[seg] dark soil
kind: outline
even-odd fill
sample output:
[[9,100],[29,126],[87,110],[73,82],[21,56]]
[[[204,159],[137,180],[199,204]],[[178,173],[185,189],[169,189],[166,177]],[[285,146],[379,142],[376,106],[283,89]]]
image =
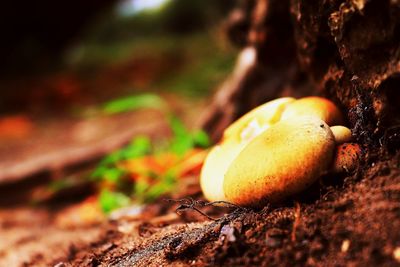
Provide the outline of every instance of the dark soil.
[[185,224],[173,224],[161,227],[151,223],[145,225],[153,230],[151,235],[144,238],[140,236],[143,223],[138,223],[129,234],[121,234],[116,226],[107,234],[107,238],[98,244],[91,244],[84,253],[73,255],[71,265],[90,266],[94,261],[106,265],[138,266],[181,265],[258,266],[262,265],[269,266],[346,266],[350,265],[361,266],[398,266],[400,263],[394,259],[393,252],[399,244],[400,236],[400,189],[398,185],[400,181],[398,168],[399,160],[381,163],[369,168],[366,177],[359,181],[353,177],[345,177],[345,186],[327,187],[315,203],[310,204],[298,202],[294,205],[278,207],[266,207],[260,211],[244,210],[231,213],[218,220]]
[[[105,224],[99,224],[72,229],[56,226],[50,212],[36,212],[34,221],[26,222],[32,211],[15,210],[2,218],[1,235],[7,237],[18,231],[18,238],[8,239],[8,245],[2,245],[2,265],[12,262],[14,266],[58,264],[59,266],[200,266],[398,266],[400,263],[394,251],[400,246],[400,187],[399,154],[392,160],[366,165],[363,177],[359,179],[356,174],[345,177],[325,177],[323,181],[295,199],[279,206],[269,206],[261,210],[233,209],[229,210],[219,207],[208,207],[204,212],[220,219],[210,220],[189,209],[180,216],[174,213],[177,204],[160,200],[157,204],[149,205],[142,214],[134,216],[122,216]],[[309,199],[312,191],[316,199]],[[200,193],[193,193],[193,197],[200,197]],[[34,225],[27,231],[27,223]]]

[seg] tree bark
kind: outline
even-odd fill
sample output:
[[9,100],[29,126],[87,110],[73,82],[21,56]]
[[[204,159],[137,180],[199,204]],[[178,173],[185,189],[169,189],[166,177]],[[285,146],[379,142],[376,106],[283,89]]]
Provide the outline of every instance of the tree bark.
[[[211,109],[203,118],[203,125],[211,134],[214,140],[218,140],[223,129],[232,121],[250,109],[262,103],[277,97],[288,95],[296,96],[319,95],[329,98],[339,105],[344,112],[358,142],[367,147],[375,149],[382,148],[386,151],[395,151],[399,146],[398,128],[400,109],[400,94],[397,89],[400,85],[400,1],[361,0],[303,1],[258,0],[241,2],[241,6],[234,10],[228,21],[228,32],[233,42],[242,47],[243,51],[231,76],[222,86],[216,95]],[[253,48],[254,60],[245,64],[243,54]]]

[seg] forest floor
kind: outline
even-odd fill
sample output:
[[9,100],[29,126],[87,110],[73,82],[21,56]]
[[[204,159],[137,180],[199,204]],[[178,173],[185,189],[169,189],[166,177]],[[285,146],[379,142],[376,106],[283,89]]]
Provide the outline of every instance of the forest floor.
[[[85,210],[85,203],[95,191],[92,181],[87,178],[100,159],[115,150],[129,143],[133,137],[144,135],[156,140],[168,136],[170,132],[166,114],[156,109],[144,109],[116,114],[103,114],[86,117],[79,117],[59,114],[45,118],[30,118],[28,114],[20,113],[18,115],[2,117],[2,130],[0,136],[0,165],[2,170],[0,174],[0,233],[2,237],[0,243],[0,266],[45,265],[57,258],[61,258],[76,245],[82,245],[99,240],[104,229],[108,228],[104,214],[99,210],[95,215],[89,215],[90,221],[85,220],[85,212],[93,213],[91,206]],[[181,110],[188,110],[188,103],[176,96],[163,95],[166,100],[175,113],[180,115],[183,120],[193,120],[194,114],[198,114],[202,104],[190,103],[190,110],[181,115]],[[60,181],[71,183],[65,190],[52,190],[52,185]],[[44,261],[33,262],[40,259]]]
[[[198,176],[187,178],[176,191],[150,204],[142,206],[134,205],[112,214],[107,218],[99,211],[90,209],[92,186],[79,178],[104,155],[130,140],[132,135],[147,134],[156,138],[169,133],[164,115],[156,110],[145,110],[112,115],[83,118],[46,119],[42,121],[28,120],[22,116],[12,118],[21,126],[11,139],[9,135],[3,135],[0,139],[1,152],[0,219],[0,266],[169,266],[379,266],[400,266],[400,260],[400,155],[392,155],[363,162],[357,172],[340,176],[326,176],[305,192],[277,206],[267,206],[260,210],[211,206],[205,207],[198,182]],[[186,121],[192,121],[203,107],[171,97],[170,102]],[[68,190],[53,194],[47,190],[48,183],[66,176],[71,177],[78,183]],[[198,208],[214,219],[209,218],[197,212],[194,208]],[[64,161],[56,163],[54,158]],[[176,201],[165,201],[165,197]],[[32,138],[26,139],[27,134]]]
[[[31,121],[31,127],[23,127],[32,138],[25,139],[22,131],[18,132],[16,137],[4,136],[0,139],[2,175],[0,189],[0,266],[177,266],[388,266],[400,266],[400,155],[393,155],[363,162],[357,172],[340,176],[326,176],[305,192],[277,206],[268,206],[258,210],[212,206],[205,207],[198,182],[198,176],[187,178],[173,193],[158,199],[154,203],[142,206],[134,205],[113,213],[107,218],[100,212],[90,208],[92,187],[81,181],[71,189],[54,195],[45,190],[48,183],[66,176],[80,176],[104,155],[128,141],[132,135],[147,134],[156,138],[168,133],[168,128],[162,113],[158,111],[145,110],[114,115],[85,118],[49,120],[40,122]],[[185,120],[190,121],[201,110],[201,105],[195,106],[191,103]],[[188,110],[187,102],[174,99],[176,110]],[[33,168],[27,168],[26,173],[14,172],[16,163]],[[197,212],[195,208],[202,210],[209,218]],[[65,162],[56,164],[57,157]],[[76,153],[77,149],[84,149],[83,153]],[[69,154],[76,155],[65,161]],[[166,197],[176,201],[165,201]],[[116,140],[110,147],[110,140]]]
[[[38,207],[20,205],[1,209],[0,231],[2,238],[0,244],[1,257],[0,266],[108,266],[112,265],[127,266],[301,266],[399,266],[400,236],[400,187],[399,156],[392,160],[368,166],[362,177],[353,176],[341,177],[339,182],[330,180],[340,177],[328,177],[294,199],[278,206],[267,206],[260,210],[237,209],[209,206],[201,209],[201,202],[171,202],[161,199],[140,209],[135,205],[105,220],[88,222],[74,221],[74,205],[42,205]],[[188,198],[202,200],[198,184],[193,183],[191,187],[174,194],[173,199]],[[214,219],[206,218],[189,207],[198,207]],[[174,212],[179,204],[186,204],[187,209],[179,215]]]
[[[205,105],[205,94],[228,70],[232,55],[223,56],[216,60],[211,56],[215,51],[207,49],[201,54],[197,48],[199,60],[190,54],[176,58],[175,51],[182,52],[182,47],[164,46],[158,42],[148,41],[142,45],[148,48],[153,46],[162,51],[153,51],[150,56],[146,53],[133,53],[120,62],[95,63],[95,68],[79,70],[65,70],[27,76],[22,79],[1,81],[0,87],[8,90],[2,90],[0,125],[0,250],[0,266],[46,265],[74,250],[74,246],[83,246],[101,239],[104,229],[108,228],[104,212],[92,208],[97,205],[91,196],[96,192],[95,184],[89,178],[99,161],[105,156],[129,143],[135,136],[146,136],[154,140],[166,138],[171,134],[168,115],[177,115],[186,125],[194,125]],[[144,95],[144,105],[130,110],[132,103],[124,107],[127,99],[139,99]],[[188,45],[192,48],[207,39],[203,36],[189,37]],[[122,105],[122,111],[110,112],[106,109],[115,100]],[[221,63],[224,70],[216,70],[213,77],[203,73],[213,69],[221,69]],[[171,86],[182,90],[180,94],[168,91]],[[187,80],[190,75],[196,75],[196,83]],[[185,73],[177,78],[176,71]],[[162,86],[165,90],[150,90]],[[59,187],[68,187],[54,190],[54,186]],[[165,78],[171,72],[176,74]]]

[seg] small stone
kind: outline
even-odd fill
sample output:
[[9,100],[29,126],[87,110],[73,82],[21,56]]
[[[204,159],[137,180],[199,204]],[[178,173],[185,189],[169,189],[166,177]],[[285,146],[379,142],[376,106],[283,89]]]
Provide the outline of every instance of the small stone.
[[235,233],[234,235],[235,229],[229,225],[224,225],[221,230],[221,235],[225,236],[228,241],[231,242],[235,242],[236,240]]
[[344,253],[346,253],[348,250],[350,246],[350,240],[346,239],[347,240],[344,240],[341,246],[341,251]]
[[393,257],[396,261],[400,263],[400,247],[396,247],[393,252]]

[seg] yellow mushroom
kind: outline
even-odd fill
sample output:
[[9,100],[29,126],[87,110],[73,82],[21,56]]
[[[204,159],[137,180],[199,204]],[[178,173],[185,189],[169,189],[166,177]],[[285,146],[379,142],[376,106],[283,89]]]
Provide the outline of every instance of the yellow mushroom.
[[217,201],[226,200],[224,195],[223,188],[223,184],[224,176],[228,168],[232,162],[244,147],[244,146],[248,144],[244,142],[240,143],[232,143],[221,144],[217,145],[211,149],[205,160],[200,176],[200,185],[202,189],[204,196],[210,201]]
[[201,173],[200,182],[202,190],[206,198],[211,201],[226,200],[237,204],[250,206],[261,205],[264,201],[275,202],[301,191],[327,171],[332,164],[335,144],[339,144],[350,140],[351,136],[350,130],[343,126],[334,126],[329,129],[329,125],[337,125],[343,122],[342,114],[332,101],[319,97],[308,97],[297,100],[289,97],[285,97],[268,102],[254,109],[237,120],[224,131],[222,141],[210,151],[204,163]]
[[279,121],[254,139],[245,147],[230,165],[226,173],[223,183],[223,189],[227,200],[238,205],[251,206],[258,206],[270,202],[277,202],[306,188],[328,170],[333,156],[335,145],[333,133],[325,122],[315,117],[303,116]]
[[289,97],[284,97],[273,100],[255,108],[249,112],[244,115],[233,123],[224,131],[223,136],[223,141],[232,140],[241,141],[244,139],[250,139],[255,136],[259,134],[259,133],[278,121],[279,121],[282,113],[287,106],[296,99]]
[[213,201],[225,200],[224,194],[222,186],[225,174],[228,168],[232,162],[245,146],[254,138],[273,124],[280,119],[280,115],[286,105],[294,100],[294,98],[287,97],[274,100],[267,103],[254,109],[240,118],[228,127],[224,132],[222,142],[211,149],[204,163],[200,177],[200,185],[205,196],[208,200]]
[[336,126],[334,126],[330,127],[334,135],[336,143],[339,144],[340,144],[352,141],[352,134],[350,129],[344,126],[338,125]]
[[334,125],[339,125],[343,124],[343,118],[342,114],[335,104],[331,101],[325,98],[313,96],[309,97],[305,97],[295,101],[286,107],[286,108],[282,114],[281,119],[294,118],[301,116],[316,116],[328,124],[329,126]]

